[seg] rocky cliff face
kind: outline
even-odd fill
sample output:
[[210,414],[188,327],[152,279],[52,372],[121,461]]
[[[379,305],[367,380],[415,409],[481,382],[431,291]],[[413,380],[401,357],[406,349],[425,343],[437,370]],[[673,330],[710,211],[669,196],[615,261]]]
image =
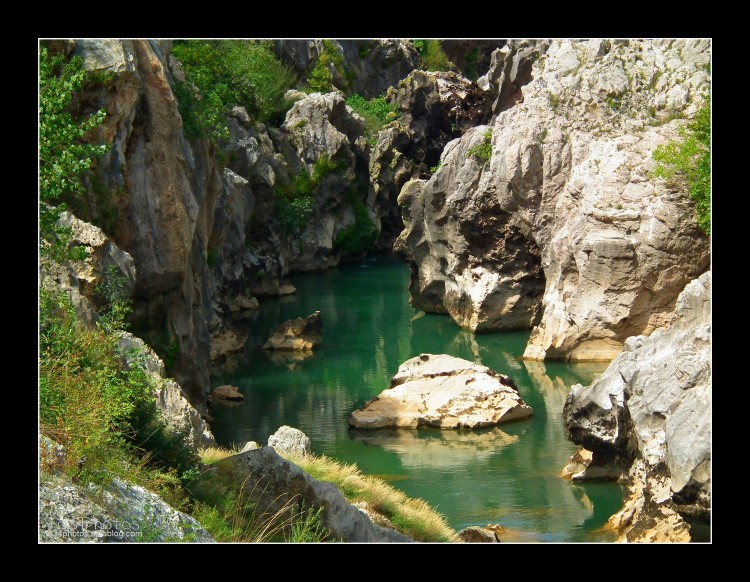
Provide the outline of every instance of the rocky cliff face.
[[[427,311],[446,312],[462,326],[479,332],[534,327],[524,356],[531,359],[608,360],[616,355],[629,335],[649,334],[668,322],[679,290],[709,266],[709,240],[697,227],[688,195],[651,178],[653,149],[674,137],[681,122],[672,118],[692,117],[708,92],[710,51],[709,41],[592,41],[584,42],[554,41],[533,66],[530,82],[522,88],[522,102],[504,110],[503,86],[512,79],[522,83],[524,60],[495,54],[495,66],[481,83],[497,97],[493,107],[500,112],[487,127],[477,127],[447,145],[441,156],[442,167],[428,180],[412,181],[404,185],[398,198],[406,227],[394,247],[412,267],[411,302]],[[527,57],[545,46],[525,47]]]
[[709,271],[687,285],[680,295],[669,327],[656,331],[650,337],[639,336],[628,339],[622,352],[610,365],[603,375],[589,387],[574,385],[564,407],[566,430],[570,439],[593,452],[594,460],[599,456],[629,461],[628,489],[622,510],[613,516],[608,523],[618,531],[621,541],[684,541],[704,539],[710,518],[711,494],[711,329],[710,297],[711,275]]

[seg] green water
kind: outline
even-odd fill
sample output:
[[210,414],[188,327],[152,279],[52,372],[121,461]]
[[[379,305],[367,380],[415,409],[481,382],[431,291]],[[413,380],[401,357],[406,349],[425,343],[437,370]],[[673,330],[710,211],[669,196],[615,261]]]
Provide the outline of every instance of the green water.
[[[266,445],[267,437],[285,423],[300,429],[311,438],[313,452],[357,464],[364,473],[379,475],[409,495],[422,498],[440,510],[454,528],[497,523],[509,529],[507,541],[610,541],[613,537],[600,529],[621,504],[622,492],[618,485],[606,483],[575,485],[557,476],[575,447],[563,436],[562,409],[570,385],[588,382],[607,365],[525,362],[521,358],[529,332],[517,332],[476,336],[458,328],[447,316],[425,314],[408,306],[408,268],[388,255],[317,274],[295,277],[296,295],[263,300],[245,354],[232,360],[225,371],[215,374],[213,385],[235,384],[247,397],[241,406],[214,408],[212,428],[220,444],[228,445],[253,440]],[[348,414],[385,389],[400,364],[408,358],[424,353],[446,353],[481,363],[513,377],[523,398],[535,411],[530,419],[479,431],[401,430],[358,431],[347,428]],[[308,359],[293,362],[259,349],[275,325],[291,317],[305,316],[320,309],[324,326],[323,342]]]

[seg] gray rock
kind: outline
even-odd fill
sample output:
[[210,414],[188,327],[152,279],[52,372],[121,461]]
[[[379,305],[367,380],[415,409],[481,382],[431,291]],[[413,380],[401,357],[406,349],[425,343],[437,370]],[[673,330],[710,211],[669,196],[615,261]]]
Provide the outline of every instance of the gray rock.
[[118,342],[118,348],[125,364],[129,368],[138,367],[145,372],[151,385],[157,406],[166,424],[178,433],[183,435],[186,443],[194,449],[217,446],[214,436],[199,411],[194,408],[184,395],[180,385],[173,380],[164,378],[164,364],[154,351],[139,338],[127,332],[120,332],[120,338]]
[[529,417],[533,412],[519,396],[517,389],[511,379],[488,368],[462,359],[447,355],[422,354],[403,363],[392,380],[389,388],[350,415],[348,422],[352,427],[370,429],[388,427],[416,428],[422,426],[441,428],[478,428]]
[[589,387],[573,386],[565,404],[564,415],[567,433],[570,439],[596,452],[617,453],[632,460],[628,481],[628,492],[623,509],[610,520],[623,538],[629,541],[683,541],[690,527],[677,526],[687,517],[707,521],[710,509],[711,463],[711,326],[710,297],[711,273],[707,272],[687,285],[677,300],[671,324],[648,337],[640,336],[628,338],[622,353],[612,362],[605,373]]
[[165,542],[173,541],[192,542],[214,542],[213,538],[195,519],[172,508],[156,495],[140,487],[116,478],[104,490],[90,486],[84,490],[63,478],[42,476],[39,487],[39,539],[43,542]]
[[[709,267],[709,240],[697,226],[689,194],[652,178],[654,149],[675,137],[679,122],[660,123],[668,92],[675,86],[689,87],[690,100],[677,111],[689,118],[699,109],[709,89],[709,77],[692,58],[681,59],[682,49],[699,49],[692,41],[679,41],[667,47],[651,40],[612,45],[609,51],[593,48],[589,59],[587,42],[557,40],[532,64],[532,79],[522,87],[523,102],[499,113],[488,127],[476,127],[444,147],[440,169],[427,180],[406,182],[398,198],[405,226],[393,249],[410,264],[412,304],[423,310],[449,314],[460,326],[479,332],[533,327],[524,358],[608,361],[618,354],[628,336],[650,334],[668,323],[677,296],[686,284]],[[478,153],[490,128],[488,157]],[[658,83],[648,76],[659,70]],[[623,78],[628,86],[621,94]]]
[[267,350],[290,351],[308,351],[322,342],[322,323],[320,312],[317,311],[305,318],[298,318],[284,322],[277,327],[274,332],[264,345],[263,349]]
[[242,483],[254,498],[257,507],[262,511],[272,514],[291,501],[297,506],[302,503],[307,508],[316,509],[323,507],[323,525],[332,533],[333,537],[348,542],[406,542],[413,541],[394,530],[375,525],[366,514],[347,502],[343,495],[333,483],[321,482],[313,478],[293,463],[281,457],[269,446],[225,458],[216,464],[217,469],[236,483]]
[[261,447],[260,446],[257,442],[253,441],[249,441],[244,444],[240,451],[242,453],[250,451],[259,449]]
[[288,452],[293,454],[304,455],[311,453],[311,441],[303,432],[298,429],[285,425],[277,430],[274,434],[269,436],[268,441],[269,446],[280,452]]
[[470,526],[458,532],[457,537],[460,541],[467,543],[496,543],[499,541],[496,537],[494,532],[490,530],[477,526]]

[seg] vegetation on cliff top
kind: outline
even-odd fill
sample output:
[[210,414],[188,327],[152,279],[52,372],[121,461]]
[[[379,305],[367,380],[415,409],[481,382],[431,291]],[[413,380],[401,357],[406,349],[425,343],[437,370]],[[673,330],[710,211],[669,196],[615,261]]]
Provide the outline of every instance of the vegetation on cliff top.
[[272,41],[232,40],[184,40],[175,42],[172,53],[183,65],[187,82],[175,80],[175,90],[186,134],[193,138],[211,137],[216,138],[228,138],[228,129],[224,120],[225,113],[234,106],[243,106],[249,114],[262,121],[276,124],[283,120],[283,116],[291,104],[284,99],[284,94],[297,80],[292,70],[277,59],[272,51]]
[[687,187],[690,195],[696,205],[696,212],[698,224],[703,231],[710,235],[711,227],[711,104],[709,98],[698,112],[694,120],[681,130],[679,138],[657,148],[653,153],[653,157],[657,164],[653,175],[665,179],[671,183]]
[[401,113],[395,104],[387,102],[383,95],[367,100],[358,94],[354,94],[346,100],[346,104],[365,120],[365,135],[367,140],[370,145],[374,146],[378,133],[383,126],[398,119],[401,115]]

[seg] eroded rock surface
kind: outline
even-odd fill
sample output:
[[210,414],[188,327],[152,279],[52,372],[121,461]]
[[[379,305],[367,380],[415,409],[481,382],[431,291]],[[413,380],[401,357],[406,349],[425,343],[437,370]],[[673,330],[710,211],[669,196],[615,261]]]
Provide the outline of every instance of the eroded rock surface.
[[522,401],[511,379],[488,368],[462,359],[447,355],[422,354],[403,363],[392,380],[390,387],[351,415],[348,422],[352,427],[370,429],[388,427],[416,428],[422,426],[441,428],[477,428],[529,417],[533,410]]
[[304,318],[298,318],[284,322],[278,326],[272,335],[264,345],[263,349],[269,350],[288,351],[308,351],[317,345],[322,341],[322,322],[319,310]]
[[711,496],[711,325],[710,302],[711,273],[707,272],[687,285],[678,298],[671,324],[648,337],[636,336],[627,340],[623,351],[610,365],[605,373],[589,387],[574,385],[564,408],[566,430],[571,440],[593,451],[595,458],[600,453],[632,460],[628,477],[628,489],[622,510],[609,520],[623,541],[687,541],[693,528],[701,540],[710,518]]

